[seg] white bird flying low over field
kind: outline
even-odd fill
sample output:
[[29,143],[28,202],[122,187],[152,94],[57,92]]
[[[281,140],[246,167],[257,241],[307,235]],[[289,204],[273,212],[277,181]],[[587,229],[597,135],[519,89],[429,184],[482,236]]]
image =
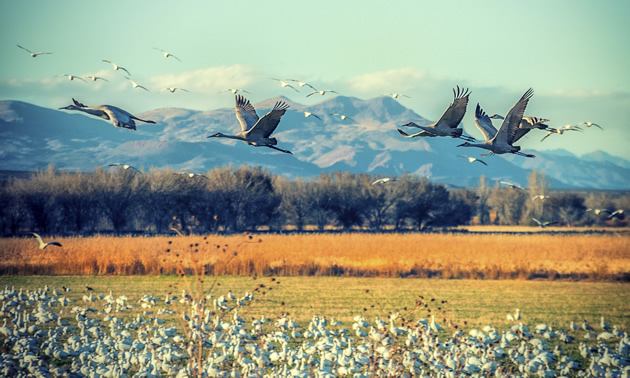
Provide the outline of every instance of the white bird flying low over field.
[[513,183],[505,181],[500,181],[499,184],[507,185],[513,189],[527,190],[527,189],[515,183]]
[[108,165],[111,166],[109,167],[116,166],[120,167],[125,170],[130,170],[130,169],[137,172],[137,173],[141,173],[138,169],[130,165],[121,163],[113,163]]
[[31,234],[33,234],[39,243],[39,248],[41,249],[45,249],[49,246],[51,245],[61,247],[63,246],[58,242],[56,241],[46,242],[44,242],[40,235],[36,234],[38,233],[31,232]]
[[136,130],[135,120],[147,123],[155,124],[155,121],[141,119],[122,109],[111,105],[87,106],[77,101],[73,98],[74,103],[65,107],[59,108],[65,110],[74,110],[79,111],[99,117],[110,121],[116,127],[121,127],[133,130]]
[[253,106],[244,96],[237,95],[235,100],[236,102],[236,116],[241,126],[241,132],[234,135],[228,135],[217,132],[216,134],[208,136],[208,138],[216,137],[220,137],[240,140],[244,143],[258,147],[262,146],[274,149],[285,153],[292,154],[291,151],[281,149],[276,146],[277,142],[276,138],[270,137],[277,127],[281,118],[290,106],[284,102],[278,101],[270,112],[259,118]]
[[457,85],[457,90],[453,89],[454,101],[447,108],[438,121],[426,126],[420,126],[413,122],[409,122],[403,126],[420,128],[422,131],[410,135],[399,129],[397,129],[401,135],[408,138],[419,137],[449,136],[453,138],[458,138],[470,141],[475,141],[473,137],[463,136],[463,129],[458,127],[464,117],[469,99],[470,91],[464,88],[460,89]]
[[372,182],[372,185],[381,184],[388,183],[386,182],[396,181],[396,179],[394,178],[384,177],[386,178],[382,178],[375,180],[376,181]]
[[542,222],[536,219],[537,218],[532,218],[533,221],[537,223],[540,228],[544,228],[550,225],[556,224],[558,222]]
[[175,174],[188,176],[189,178],[200,177],[207,179],[209,179],[208,177],[202,174],[200,174],[193,172],[189,172],[183,171],[181,172],[174,172]]
[[18,44],[17,45],[18,47],[26,51],[30,54],[30,56],[35,58],[36,57],[40,55],[50,54],[54,54],[50,52],[33,52],[23,47]]
[[520,129],[520,126],[524,111],[527,105],[529,100],[533,95],[533,90],[530,88],[517,102],[510,110],[503,121],[501,126],[498,131],[493,126],[490,118],[481,108],[479,104],[477,104],[475,115],[475,124],[485,137],[484,143],[472,143],[466,142],[458,146],[482,148],[491,151],[487,154],[501,154],[510,153],[531,158],[535,157],[535,155],[520,152],[520,146],[512,146],[516,141],[526,133],[530,129]]
[[123,70],[124,71],[129,75],[131,75],[129,71],[123,67],[119,66],[115,63],[111,61],[107,60],[103,60],[101,61],[109,63],[113,65],[113,69],[117,71],[119,70]]

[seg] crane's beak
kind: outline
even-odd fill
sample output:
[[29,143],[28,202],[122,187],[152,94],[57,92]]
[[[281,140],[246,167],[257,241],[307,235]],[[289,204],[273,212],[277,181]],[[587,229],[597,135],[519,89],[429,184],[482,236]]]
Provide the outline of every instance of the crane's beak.
[[458,147],[468,145],[468,142],[465,142],[457,146]]

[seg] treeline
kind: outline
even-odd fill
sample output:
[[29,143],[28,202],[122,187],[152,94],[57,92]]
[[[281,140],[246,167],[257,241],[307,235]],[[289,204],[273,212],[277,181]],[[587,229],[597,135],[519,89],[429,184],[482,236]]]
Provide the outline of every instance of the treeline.
[[0,232],[4,235],[15,235],[29,231],[69,235],[103,233],[170,233],[175,229],[184,234],[247,231],[264,229],[275,230],[291,229],[296,230],[312,229],[323,230],[333,227],[344,230],[359,229],[376,231],[391,230],[424,230],[435,227],[449,227],[468,224],[535,225],[533,218],[543,221],[553,221],[566,226],[586,226],[597,225],[624,226],[628,224],[624,216],[611,218],[604,212],[596,213],[586,209],[630,209],[630,195],[612,196],[606,193],[550,192],[548,180],[541,174],[534,172],[530,175],[527,190],[489,182],[483,175],[476,189],[453,189],[413,175],[403,175],[383,184],[372,184],[379,176],[341,172],[322,174],[315,180],[291,180],[271,173],[259,167],[244,166],[239,168],[219,168],[192,177],[169,170],[151,170],[148,174],[118,167],[107,170],[99,167],[92,173],[74,173],[58,172],[53,168],[35,173],[28,178],[12,178],[0,186]]

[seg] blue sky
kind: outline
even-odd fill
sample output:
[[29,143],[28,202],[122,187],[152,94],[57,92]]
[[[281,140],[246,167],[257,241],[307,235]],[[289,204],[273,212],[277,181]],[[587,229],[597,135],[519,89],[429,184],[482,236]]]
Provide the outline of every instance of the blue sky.
[[[452,100],[451,88],[457,85],[469,87],[473,94],[463,123],[467,133],[480,139],[481,135],[474,125],[474,107],[478,101],[488,113],[505,113],[530,86],[536,91],[525,114],[551,119],[551,127],[590,121],[603,125],[604,131],[593,128],[577,133],[551,136],[541,143],[542,134],[523,138],[521,147],[541,150],[563,148],[579,155],[600,149],[629,160],[630,74],[630,27],[625,17],[630,13],[630,1],[394,1],[383,2],[349,1],[222,1],[120,1],[95,2],[61,1],[0,1],[0,44],[3,61],[0,73],[0,100],[19,100],[54,109],[69,104],[72,97],[87,104],[114,104],[136,113],[164,107],[177,107],[204,110],[233,106],[233,95],[218,92],[227,88],[244,88],[254,103],[280,94],[306,106],[324,100],[321,96],[306,97],[309,91],[284,88],[270,78],[301,79],[320,89],[333,89],[344,95],[367,99],[390,93],[404,93],[412,98],[398,98],[402,104],[429,119],[437,119]],[[122,73],[101,60],[109,59],[130,70],[132,79],[150,90],[133,89]],[[110,82],[68,80],[58,74],[103,76]],[[16,44],[37,52],[54,52],[33,58]],[[167,50],[181,59],[164,58],[155,47]],[[190,92],[161,92],[164,87],[182,87]]]

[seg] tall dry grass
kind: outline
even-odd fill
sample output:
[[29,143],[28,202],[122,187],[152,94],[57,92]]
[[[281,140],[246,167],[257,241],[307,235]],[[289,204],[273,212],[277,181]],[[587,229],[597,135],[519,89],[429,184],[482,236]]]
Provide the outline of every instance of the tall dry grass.
[[[192,254],[208,275],[260,275],[275,274],[287,276],[312,275],[403,277],[409,276],[424,277],[490,279],[570,278],[575,279],[617,279],[628,280],[630,276],[630,236],[613,234],[593,235],[557,235],[541,234],[519,235],[493,234],[358,234],[271,235],[252,236],[120,237],[102,236],[83,238],[61,238],[62,248],[49,247],[45,250],[38,249],[35,241],[29,238],[0,239],[0,274],[83,275],[177,274],[181,258],[182,254]],[[185,272],[192,273],[192,266],[184,265]],[[228,259],[225,255],[236,253]]]

